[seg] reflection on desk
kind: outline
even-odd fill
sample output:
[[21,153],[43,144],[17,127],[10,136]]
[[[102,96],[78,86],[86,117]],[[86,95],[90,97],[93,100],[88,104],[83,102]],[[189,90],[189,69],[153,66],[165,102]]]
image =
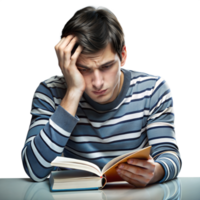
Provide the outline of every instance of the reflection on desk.
[[48,179],[42,182],[34,182],[27,178],[27,179],[20,178],[16,179],[0,179],[0,199],[3,200],[34,200],[38,199],[45,200],[55,200],[68,199],[72,200],[76,199],[87,200],[116,200],[120,199],[131,200],[190,200],[200,200],[200,178],[181,178],[183,177],[161,184],[156,184],[149,186],[145,188],[134,188],[126,182],[116,183],[108,183],[104,189],[102,190],[75,191],[61,192],[51,192]]

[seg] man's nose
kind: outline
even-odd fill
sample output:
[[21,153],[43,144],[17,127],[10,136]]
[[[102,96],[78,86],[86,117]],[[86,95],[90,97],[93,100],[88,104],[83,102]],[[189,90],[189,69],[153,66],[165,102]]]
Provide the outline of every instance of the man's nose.
[[101,73],[99,71],[95,71],[97,72],[94,72],[92,83],[95,89],[98,90],[104,89],[103,86],[103,81],[104,83],[103,78],[103,77]]

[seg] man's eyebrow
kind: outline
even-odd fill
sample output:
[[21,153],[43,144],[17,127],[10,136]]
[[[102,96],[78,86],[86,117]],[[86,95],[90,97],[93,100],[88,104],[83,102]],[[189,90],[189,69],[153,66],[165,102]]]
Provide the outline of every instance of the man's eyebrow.
[[[115,60],[110,60],[112,61],[109,61],[99,66],[100,67],[110,64],[115,62]],[[75,64],[79,67],[90,69],[90,68],[81,64],[77,63]]]

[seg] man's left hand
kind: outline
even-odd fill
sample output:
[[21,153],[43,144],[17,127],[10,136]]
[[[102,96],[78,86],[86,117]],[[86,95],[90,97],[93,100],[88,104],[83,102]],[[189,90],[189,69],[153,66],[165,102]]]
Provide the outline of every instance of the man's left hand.
[[121,178],[129,183],[135,187],[144,187],[148,185],[149,184],[151,184],[161,180],[164,176],[164,170],[162,166],[158,163],[154,161],[154,160],[150,155],[148,160],[136,159],[130,159],[126,162],[128,163],[121,163],[116,169]]

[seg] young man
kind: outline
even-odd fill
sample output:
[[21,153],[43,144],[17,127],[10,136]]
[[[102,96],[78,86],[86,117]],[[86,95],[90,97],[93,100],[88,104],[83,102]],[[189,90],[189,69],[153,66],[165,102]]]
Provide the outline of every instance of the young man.
[[96,164],[101,168],[111,159],[122,154],[151,145],[152,147],[151,155],[147,161],[139,159],[131,159],[126,163],[120,165],[117,170],[120,176],[126,181],[135,187],[144,187],[149,184],[166,181],[177,177],[182,164],[177,144],[175,139],[173,105],[172,99],[169,88],[164,80],[159,77],[121,68],[126,62],[127,54],[123,31],[117,19],[113,13],[107,9],[96,9],[92,7],[86,7],[76,12],[74,16],[68,21],[62,31],[61,39],[55,48],[58,59],[58,63],[64,76],[54,76],[40,83],[35,93],[32,104],[32,117],[30,126],[24,147],[22,150],[22,160],[25,171],[32,180],[37,181],[41,181],[45,180],[54,168],[50,166],[51,161],[57,156],[62,156],[87,160]]

